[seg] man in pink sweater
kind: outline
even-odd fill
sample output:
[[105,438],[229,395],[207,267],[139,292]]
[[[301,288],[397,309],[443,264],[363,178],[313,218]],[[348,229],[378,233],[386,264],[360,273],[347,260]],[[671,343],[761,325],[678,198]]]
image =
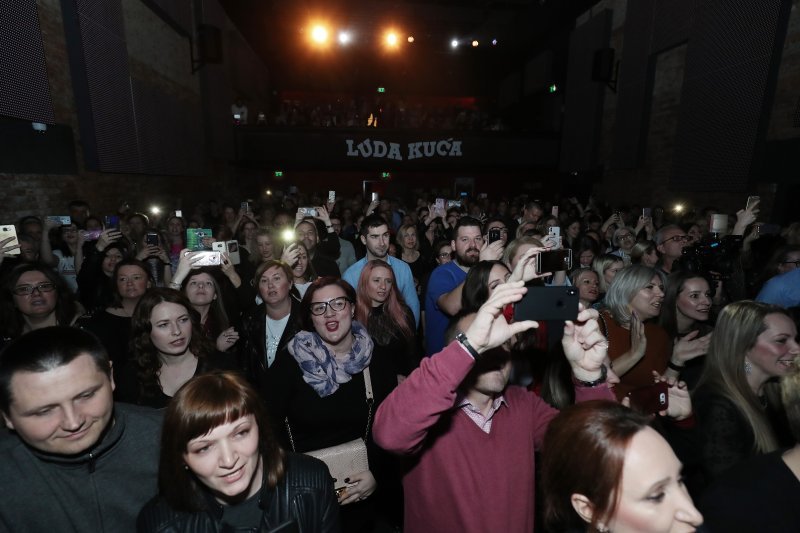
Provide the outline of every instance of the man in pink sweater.
[[[531,532],[534,526],[534,452],[541,444],[549,422],[559,412],[524,387],[507,386],[510,366],[507,355],[496,349],[516,334],[535,327],[535,321],[525,321],[508,324],[502,314],[503,306],[520,300],[526,290],[520,281],[499,286],[478,312],[458,322],[462,332],[442,351],[424,361],[382,404],[376,414],[373,432],[376,443],[391,452],[411,456],[413,461],[403,479],[405,499],[405,528],[406,533],[438,531],[483,532],[490,531]],[[562,344],[576,383],[576,400],[614,399],[606,384],[607,344],[597,325],[597,311],[583,310],[576,323],[566,322]]]

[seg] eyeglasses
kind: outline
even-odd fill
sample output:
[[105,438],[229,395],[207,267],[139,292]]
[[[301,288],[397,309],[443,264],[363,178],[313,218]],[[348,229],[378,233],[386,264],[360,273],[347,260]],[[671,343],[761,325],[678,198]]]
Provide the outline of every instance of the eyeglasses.
[[796,268],[797,267],[800,268],[800,260],[796,260],[792,261],[782,261],[781,264],[794,264]]
[[319,316],[326,313],[328,306],[335,312],[342,311],[350,301],[348,297],[340,297],[334,298],[326,302],[312,302],[310,305],[310,311],[312,315]]
[[443,258],[452,257],[453,253],[454,252],[442,252],[438,254],[439,259],[440,258]]
[[691,238],[690,236],[686,235],[676,235],[672,237],[667,239],[666,239],[661,243],[664,244],[671,241],[681,241],[685,242],[690,240]]
[[20,296],[29,295],[36,291],[42,293],[51,292],[56,289],[54,283],[50,282],[46,282],[35,285],[21,285],[14,288],[13,291],[14,294]]
[[625,233],[627,234],[621,234],[617,237],[621,240],[624,239],[629,239],[633,238],[633,235],[629,233]]

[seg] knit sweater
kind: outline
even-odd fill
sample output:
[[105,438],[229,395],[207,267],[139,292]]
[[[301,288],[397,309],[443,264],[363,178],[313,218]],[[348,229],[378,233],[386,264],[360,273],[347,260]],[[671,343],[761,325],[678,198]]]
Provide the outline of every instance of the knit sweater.
[[[482,532],[491,531],[532,531],[534,526],[534,451],[539,448],[549,423],[558,413],[535,394],[521,387],[508,386],[503,393],[506,401],[493,416],[490,434],[486,434],[460,409],[455,407],[457,390],[475,361],[454,341],[434,357],[428,358],[388,397],[377,411],[373,433],[377,445],[395,453],[411,455],[413,461],[403,479],[405,502],[405,533],[436,531]],[[576,387],[576,401],[613,398],[608,388],[602,385],[595,388]]]
[[19,533],[59,532],[118,533],[135,530],[136,518],[141,508],[157,491],[157,476],[161,414],[156,410],[116,403],[114,413],[114,423],[96,445],[78,456],[61,456],[42,453],[27,446],[15,435],[4,434],[0,439],[0,531]]

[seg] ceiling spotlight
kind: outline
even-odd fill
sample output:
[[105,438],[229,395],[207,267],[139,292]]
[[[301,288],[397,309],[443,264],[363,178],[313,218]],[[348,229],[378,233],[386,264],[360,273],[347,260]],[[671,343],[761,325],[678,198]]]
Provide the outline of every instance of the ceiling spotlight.
[[350,43],[352,39],[350,33],[343,31],[344,32],[340,32],[338,36],[338,40],[340,44],[345,45]]
[[408,36],[407,40],[409,43],[413,43],[415,40],[416,39],[412,36]]
[[390,31],[386,33],[385,38],[385,43],[390,47],[397,47],[399,43],[399,39],[397,34],[392,31]]
[[459,44],[458,40],[456,39],[452,39],[454,40],[451,40],[450,44],[452,48],[457,48]]
[[497,45],[497,41],[498,43],[497,39],[493,39],[491,42],[492,45]]
[[479,42],[477,40],[473,40],[471,43],[472,47],[477,47],[479,46]]
[[328,38],[328,31],[325,27],[320,25],[317,25],[312,28],[311,37],[314,42],[318,44],[323,44],[327,42]]

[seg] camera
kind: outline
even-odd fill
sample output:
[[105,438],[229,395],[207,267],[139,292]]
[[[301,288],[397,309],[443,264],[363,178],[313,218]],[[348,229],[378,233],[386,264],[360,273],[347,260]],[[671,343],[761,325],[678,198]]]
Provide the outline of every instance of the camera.
[[300,207],[299,210],[301,214],[305,217],[315,217],[317,216],[317,212],[316,208],[312,207]]
[[741,236],[727,236],[720,239],[705,241],[683,249],[681,258],[676,261],[673,270],[683,270],[700,274],[717,279],[726,280],[730,279],[735,269],[742,240]]

